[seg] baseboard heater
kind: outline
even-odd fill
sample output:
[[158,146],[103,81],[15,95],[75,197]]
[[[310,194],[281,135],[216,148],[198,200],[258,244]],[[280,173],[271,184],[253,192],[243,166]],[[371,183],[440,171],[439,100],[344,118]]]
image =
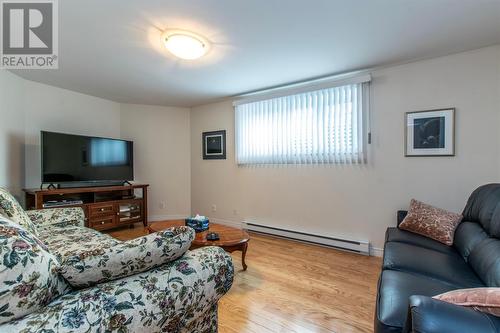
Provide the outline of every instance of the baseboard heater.
[[250,231],[284,238],[313,244],[334,248],[358,253],[362,254],[369,255],[369,242],[365,241],[357,241],[330,237],[290,230],[256,224],[247,222],[246,225],[248,230]]

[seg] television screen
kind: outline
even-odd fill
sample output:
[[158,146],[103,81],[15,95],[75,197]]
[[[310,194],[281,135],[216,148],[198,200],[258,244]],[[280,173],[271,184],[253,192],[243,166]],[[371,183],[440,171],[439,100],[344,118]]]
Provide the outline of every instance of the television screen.
[[82,136],[51,132],[41,131],[41,145],[42,183],[90,182],[111,181],[126,181],[133,180],[133,142],[129,141],[107,138]]

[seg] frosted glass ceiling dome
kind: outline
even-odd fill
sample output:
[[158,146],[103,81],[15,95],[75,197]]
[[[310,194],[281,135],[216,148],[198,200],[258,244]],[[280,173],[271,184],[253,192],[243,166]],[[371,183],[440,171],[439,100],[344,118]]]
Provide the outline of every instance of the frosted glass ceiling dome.
[[182,30],[165,30],[162,35],[162,39],[166,49],[171,53],[177,57],[186,60],[194,60],[200,58],[206,54],[210,48],[210,43],[205,38],[191,32]]

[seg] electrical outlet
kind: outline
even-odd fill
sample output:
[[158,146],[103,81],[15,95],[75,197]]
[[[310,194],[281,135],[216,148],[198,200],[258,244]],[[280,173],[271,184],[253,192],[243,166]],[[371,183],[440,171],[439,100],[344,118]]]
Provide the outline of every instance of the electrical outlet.
[[237,209],[233,209],[233,215],[237,216],[239,214]]
[[213,204],[212,207],[212,212],[216,212],[217,211],[217,207],[216,204]]
[[165,209],[166,207],[166,201],[160,201],[159,205],[160,209]]

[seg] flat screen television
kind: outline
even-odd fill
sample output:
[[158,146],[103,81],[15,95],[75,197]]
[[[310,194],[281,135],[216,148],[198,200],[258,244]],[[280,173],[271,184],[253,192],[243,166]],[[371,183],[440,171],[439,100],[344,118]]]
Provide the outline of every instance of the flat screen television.
[[133,180],[133,142],[117,139],[76,135],[52,132],[41,131],[41,176],[43,184],[56,184],[62,186],[66,185],[85,186],[114,185]]

